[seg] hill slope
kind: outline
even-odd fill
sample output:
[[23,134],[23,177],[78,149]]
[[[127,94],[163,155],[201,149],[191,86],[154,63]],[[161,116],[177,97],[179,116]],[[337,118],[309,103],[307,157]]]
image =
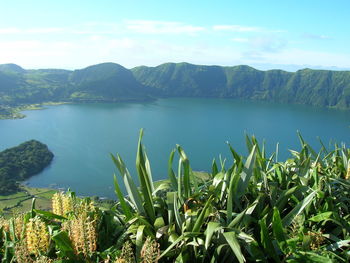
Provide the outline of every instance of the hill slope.
[[111,63],[104,63],[97,65],[91,66],[81,70],[76,70],[71,74],[69,79],[74,91],[70,96],[70,99],[76,100],[109,101],[134,100],[142,100],[148,97],[146,91],[140,83],[136,80],[131,72],[125,68],[117,64]]
[[17,181],[22,181],[42,171],[45,167],[49,165],[52,160],[54,156],[52,152],[48,148],[45,144],[35,140],[30,140],[15,147],[7,149],[1,152],[0,153],[0,195],[12,193],[18,190]]
[[172,96],[181,97],[185,96],[196,97],[213,97],[240,98],[256,100],[265,100],[286,103],[295,103],[329,107],[350,108],[350,72],[344,71],[313,70],[309,69],[300,70],[294,73],[278,70],[261,71],[247,66],[224,67],[214,66],[199,66],[186,63],[168,63],[155,67],[137,67],[132,69],[135,78],[142,84],[155,90],[155,94],[159,96]]
[[216,97],[271,101],[285,103],[294,103],[341,108],[350,108],[350,71],[337,71],[304,69],[294,73],[278,70],[260,71],[248,66],[239,66],[229,67],[194,65],[187,63],[168,63],[153,67],[140,66],[129,70],[115,63],[103,63],[74,71],[56,69],[26,70],[14,64],[8,64],[0,65],[0,115],[6,114],[11,108],[24,105],[48,102],[91,102],[144,101],[159,97]]

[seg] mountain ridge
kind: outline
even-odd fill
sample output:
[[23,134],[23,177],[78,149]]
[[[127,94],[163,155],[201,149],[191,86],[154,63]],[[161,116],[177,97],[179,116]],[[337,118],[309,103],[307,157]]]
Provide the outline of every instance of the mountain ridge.
[[25,69],[15,64],[0,64],[0,113],[20,105],[37,104],[48,102],[109,102],[132,101],[148,101],[163,97],[192,97],[231,98],[251,100],[260,100],[284,103],[293,103],[346,109],[350,109],[350,71],[341,71],[304,69],[292,72],[277,69],[273,70],[259,70],[247,65],[226,66],[210,65],[196,65],[185,62],[179,63],[166,63],[153,67],[141,66],[128,69],[111,61],[75,70],[53,69]]

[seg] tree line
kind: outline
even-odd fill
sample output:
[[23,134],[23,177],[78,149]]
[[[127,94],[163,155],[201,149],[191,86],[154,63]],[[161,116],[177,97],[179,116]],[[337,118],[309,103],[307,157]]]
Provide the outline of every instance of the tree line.
[[32,176],[41,172],[45,167],[49,165],[52,160],[54,156],[52,152],[48,149],[47,145],[35,140],[31,140],[21,144],[18,146],[10,148],[0,152],[0,195],[4,195],[13,193],[19,190],[19,186],[18,181],[22,181],[27,179]]

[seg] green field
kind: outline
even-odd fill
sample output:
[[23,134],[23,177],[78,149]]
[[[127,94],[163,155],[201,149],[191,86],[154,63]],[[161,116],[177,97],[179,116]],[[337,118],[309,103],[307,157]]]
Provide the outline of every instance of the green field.
[[5,217],[9,217],[14,214],[19,213],[26,212],[30,210],[32,203],[33,198],[37,199],[36,200],[36,208],[42,210],[51,210],[51,197],[57,190],[46,188],[33,188],[25,186],[21,186],[21,191],[11,195],[6,195],[0,196],[0,213]]

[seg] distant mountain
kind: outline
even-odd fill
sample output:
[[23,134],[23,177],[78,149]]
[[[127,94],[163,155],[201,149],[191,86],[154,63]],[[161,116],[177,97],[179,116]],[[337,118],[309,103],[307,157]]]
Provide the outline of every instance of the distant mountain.
[[292,103],[341,108],[350,108],[350,71],[338,71],[305,69],[294,72],[288,72],[280,70],[261,71],[245,65],[229,67],[195,65],[187,63],[168,63],[153,67],[140,66],[130,70],[114,63],[103,63],[78,70],[73,71],[57,69],[26,70],[15,64],[6,64],[0,65],[0,107],[5,112],[10,107],[35,103],[52,102],[92,102],[145,101],[160,97],[213,97],[271,101],[283,103]]
[[70,82],[74,87],[74,91],[69,97],[74,100],[109,101],[134,100],[142,100],[148,97],[146,93],[146,89],[136,80],[131,71],[117,64],[111,63],[105,63],[97,65],[91,66],[81,70],[75,70],[69,77]]
[[11,63],[9,64],[1,64],[0,67],[0,71],[3,71],[17,73],[24,73],[26,70],[19,66],[15,64],[11,64]]
[[140,101],[151,99],[147,92],[148,89],[142,85],[136,80],[131,71],[117,64],[111,63],[105,63],[97,65],[91,66],[84,69],[72,71],[57,69],[50,69],[28,70],[20,71],[20,66],[10,64],[0,65],[0,105],[14,106],[47,102],[69,102],[73,101],[82,102],[92,102],[103,101],[107,102],[124,101]]
[[276,70],[260,71],[248,66],[221,67],[217,66],[201,66],[184,63],[168,63],[153,67],[137,67],[132,69],[133,74],[138,81],[145,86],[156,90],[155,95],[169,97],[185,97],[209,97],[238,98],[256,100],[274,101],[284,103],[293,103],[342,108],[350,108],[350,71],[337,71],[304,69],[296,72],[288,72],[280,70]]

